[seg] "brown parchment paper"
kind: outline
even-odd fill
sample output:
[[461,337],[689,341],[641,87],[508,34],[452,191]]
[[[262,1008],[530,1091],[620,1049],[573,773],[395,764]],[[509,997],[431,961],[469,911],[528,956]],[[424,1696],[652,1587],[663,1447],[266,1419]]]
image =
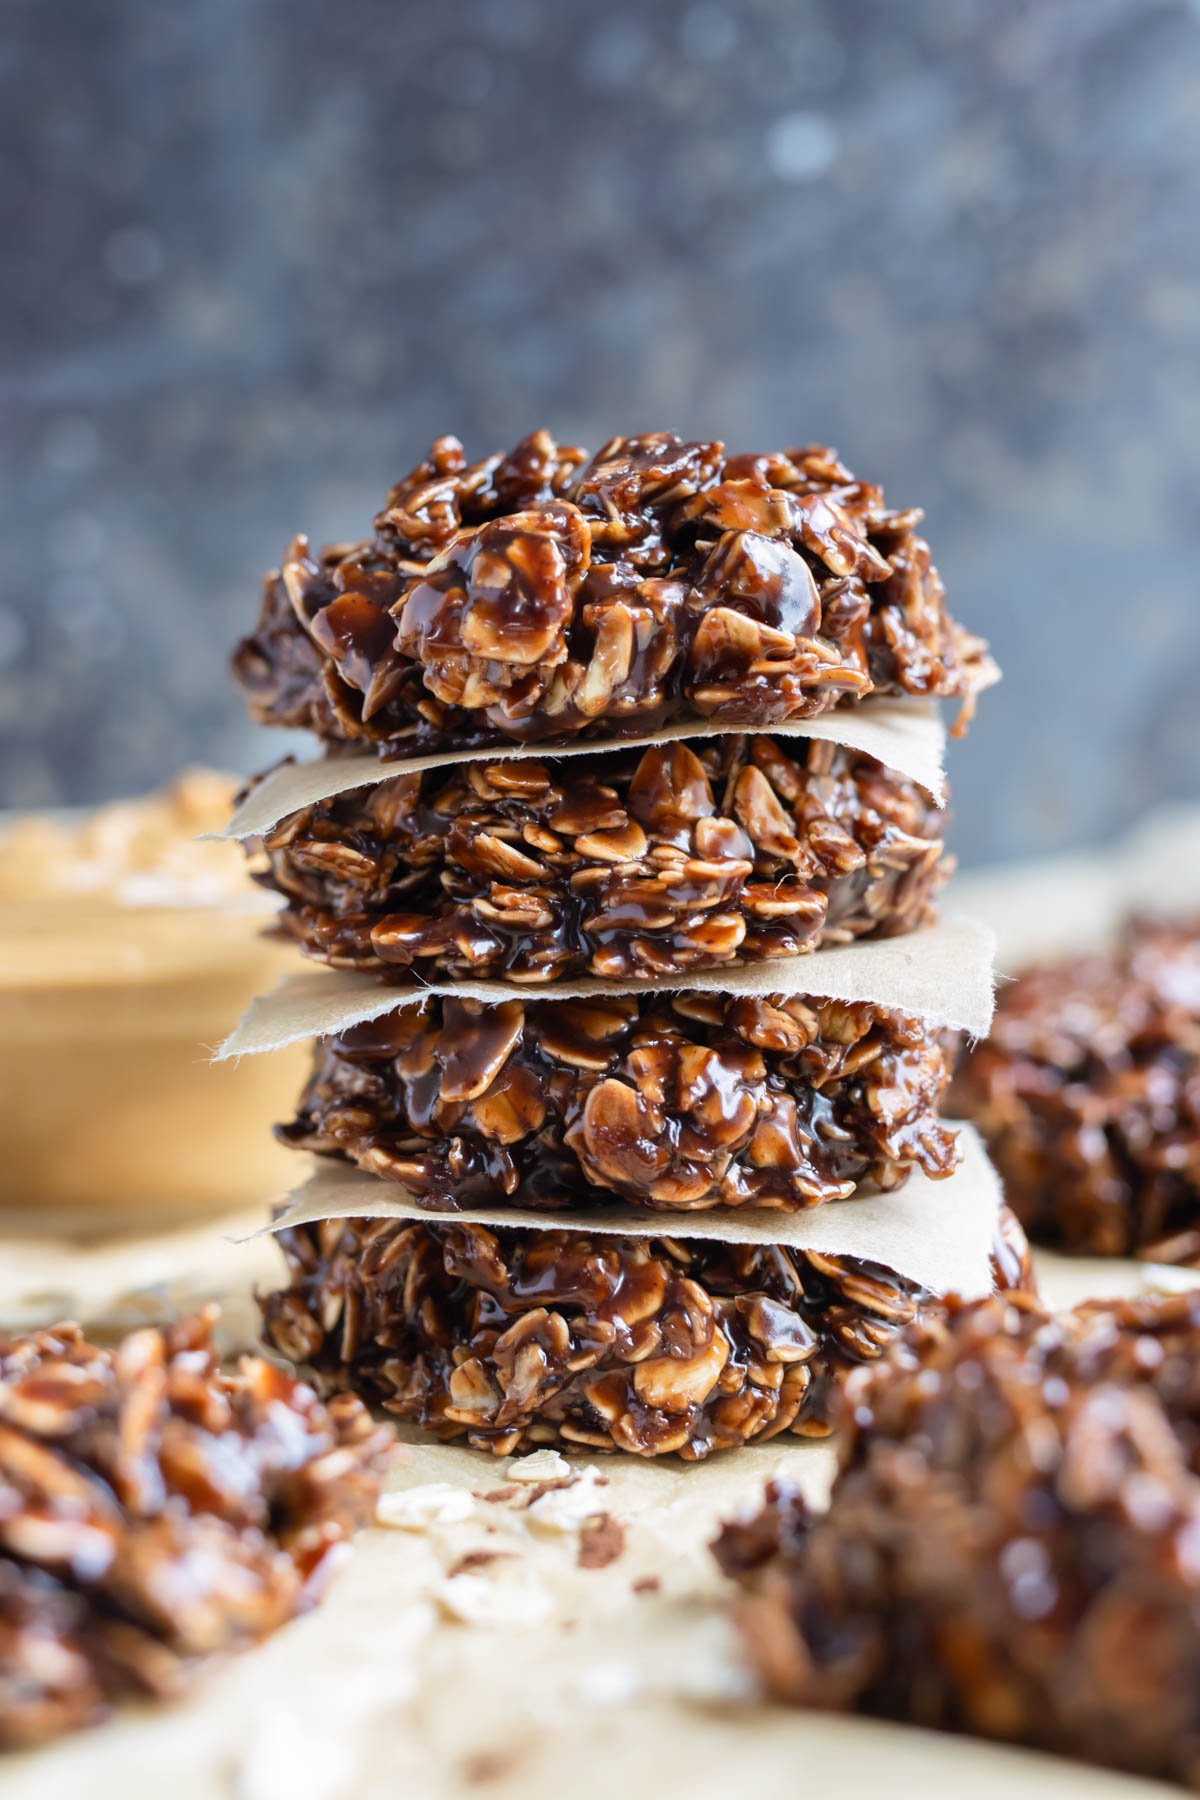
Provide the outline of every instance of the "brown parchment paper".
[[64,1240],[56,1221],[42,1220],[41,1235],[34,1235],[32,1221],[20,1236],[0,1236],[0,1334],[18,1335],[71,1318],[82,1322],[105,1343],[142,1326],[177,1319],[215,1300],[222,1308],[217,1340],[222,1354],[236,1355],[257,1345],[259,1321],[251,1290],[276,1281],[280,1272],[277,1249],[267,1241],[244,1242],[261,1226],[266,1199],[252,1210],[229,1211],[241,1188],[238,1172],[230,1170],[228,1206],[221,1218],[168,1227],[153,1209],[144,1210],[142,1232],[81,1245]]
[[399,1185],[337,1162],[309,1158],[313,1172],[266,1232],[333,1217],[372,1217],[417,1220],[431,1225],[460,1223],[529,1230],[566,1229],[610,1235],[769,1244],[874,1262],[939,1294],[953,1291],[973,1298],[991,1292],[990,1256],[1000,1198],[999,1182],[973,1128],[960,1126],[961,1163],[952,1175],[936,1182],[917,1169],[899,1190],[862,1195],[792,1214],[765,1209],[716,1209],[706,1212],[661,1211],[615,1204],[548,1214],[518,1207],[496,1207],[437,1214],[419,1206]]
[[221,836],[240,839],[264,833],[290,813],[356,787],[374,785],[397,776],[472,761],[547,760],[644,747],[660,743],[747,732],[828,741],[858,750],[917,782],[940,805],[945,797],[944,753],[946,732],[936,702],[924,700],[871,699],[809,720],[768,726],[686,721],[640,737],[552,746],[515,744],[435,754],[384,762],[373,756],[335,757],[282,765],[271,771],[236,811]]
[[431,980],[401,987],[382,983],[369,974],[321,969],[299,971],[251,1004],[232,1033],[214,1053],[214,1061],[277,1050],[300,1039],[325,1036],[441,994],[495,1004],[517,998],[540,1002],[647,992],[697,991],[739,995],[810,994],[895,1008],[976,1037],[986,1035],[993,1012],[992,929],[970,918],[952,917],[920,931],[893,938],[865,940],[804,955],[686,972],[654,981],[605,981],[594,977],[551,983]]

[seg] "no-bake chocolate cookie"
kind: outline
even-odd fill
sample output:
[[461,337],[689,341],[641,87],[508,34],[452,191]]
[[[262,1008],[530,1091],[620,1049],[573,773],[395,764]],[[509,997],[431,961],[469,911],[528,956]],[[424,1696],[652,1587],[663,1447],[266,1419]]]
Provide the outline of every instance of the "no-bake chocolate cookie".
[[865,936],[908,932],[933,920],[935,895],[951,866],[942,856],[941,818],[919,787],[864,755],[824,742],[734,735],[548,762],[471,763],[398,777],[336,796],[287,817],[266,836],[267,883],[286,898],[280,927],[318,961],[408,982],[414,973],[545,982],[588,973],[609,979],[649,976],[802,953]]
[[990,1036],[967,1057],[951,1092],[950,1107],[977,1123],[1004,1181],[1007,1198],[1034,1241],[1091,1255],[1125,1255],[1190,1263],[1200,1260],[1200,919],[1172,925],[1133,921],[1115,951],[1033,969],[1000,993]]
[[564,1209],[623,1202],[688,1210],[748,1206],[794,1211],[850,1196],[861,1184],[893,1189],[916,1167],[935,1178],[950,1174],[958,1159],[954,1133],[941,1124],[938,1108],[947,1073],[938,1031],[917,1019],[861,1003],[779,996],[760,998],[685,993],[494,1005],[438,998],[350,1029],[321,1044],[296,1119],[278,1131],[284,1143],[348,1158],[368,1172],[397,1182],[434,1211],[502,1205]]
[[196,1665],[216,1652],[255,1641],[313,1603],[346,1536],[372,1516],[390,1435],[348,1394],[322,1403],[311,1390],[262,1359],[245,1359],[236,1375],[221,1374],[210,1339],[211,1315],[166,1329],[138,1330],[113,1351],[91,1345],[70,1324],[0,1343],[0,1749],[30,1746],[102,1719],[119,1698],[178,1695]]
[[[696,1459],[783,1431],[821,1437],[830,1431],[838,1387],[849,1371],[878,1357],[905,1325],[939,1302],[912,1283],[869,1263],[771,1245],[604,1235],[553,1229],[538,1232],[350,1218],[292,1227],[280,1232],[292,1283],[263,1300],[265,1339],[328,1385],[383,1397],[388,1409],[446,1439],[460,1437],[499,1456],[546,1443]],[[993,1263],[998,1283],[1009,1278],[1013,1228],[1006,1257]]]
[[636,735],[675,719],[718,720],[757,726],[805,718],[874,693],[953,696],[969,714],[977,690],[995,675],[984,644],[951,619],[914,511],[888,511],[878,487],[857,480],[827,448],[729,456],[720,442],[685,443],[668,432],[610,440],[592,459],[539,431],[506,455],[468,464],[460,443],[447,436],[390,493],[369,541],[312,552],[303,536],[292,541],[279,571],[267,576],[259,625],[237,650],[234,667],[253,714],[265,723],[313,728],[329,744],[376,745],[385,757],[492,743]]
[[1194,1371],[1200,1361],[1200,1306],[1191,1295],[1095,1305],[1053,1318],[1028,1299],[1001,1299],[927,1315],[898,1336],[887,1359],[846,1379],[840,1467],[827,1513],[817,1513],[787,1484],[773,1484],[762,1512],[726,1527],[716,1546],[718,1558],[751,1592],[745,1616],[748,1646],[769,1688],[778,1698],[976,1733],[1200,1786],[1200,1481],[1196,1474]]

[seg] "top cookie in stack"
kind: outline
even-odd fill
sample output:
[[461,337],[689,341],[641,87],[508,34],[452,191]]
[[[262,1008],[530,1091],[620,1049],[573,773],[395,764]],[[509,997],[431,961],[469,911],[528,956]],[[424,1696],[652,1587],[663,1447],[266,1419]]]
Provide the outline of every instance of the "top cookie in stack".
[[237,650],[234,669],[254,713],[263,723],[312,728],[329,746],[370,745],[387,757],[491,745],[643,736],[667,724],[769,726],[809,718],[875,694],[955,697],[968,716],[978,689],[995,675],[984,644],[951,619],[914,511],[891,512],[877,487],[857,480],[827,448],[811,447],[771,454],[727,456],[720,442],[686,443],[666,432],[612,440],[590,460],[539,431],[505,455],[468,465],[458,440],[446,436],[389,495],[370,541],[311,553],[305,537],[293,540],[280,571],[267,577],[259,628]]
[[[268,1335],[336,1382],[382,1391],[401,1414],[498,1452],[549,1441],[695,1456],[782,1430],[823,1431],[838,1370],[877,1353],[900,1323],[948,1286],[986,1288],[997,1226],[995,1190],[976,1148],[943,1205],[930,1185],[953,1174],[960,1152],[940,1117],[943,1026],[987,1023],[942,987],[991,988],[983,939],[930,929],[946,864],[940,825],[941,696],[958,699],[962,721],[995,672],[984,645],[950,618],[914,512],[895,513],[822,448],[740,457],[664,434],[613,440],[592,459],[541,434],[471,467],[450,438],[391,492],[369,543],[311,553],[300,538],[267,584],[258,631],[238,648],[234,668],[257,718],[319,733],[325,758],[263,777],[231,829],[266,848],[265,882],[283,897],[282,930],[333,971],[265,1000],[227,1048],[260,1050],[315,1029],[324,1040],[286,1141],[332,1161],[284,1220],[292,1285],[267,1301]],[[708,1217],[680,1240],[680,1211]],[[876,940],[911,934],[900,956]]]

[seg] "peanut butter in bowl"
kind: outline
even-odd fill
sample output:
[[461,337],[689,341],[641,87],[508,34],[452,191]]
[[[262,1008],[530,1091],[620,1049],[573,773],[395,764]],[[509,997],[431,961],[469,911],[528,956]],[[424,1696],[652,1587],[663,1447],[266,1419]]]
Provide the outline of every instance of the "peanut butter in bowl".
[[287,1187],[295,1162],[275,1145],[263,1122],[287,1116],[308,1058],[302,1046],[238,1064],[210,1065],[208,1055],[255,993],[273,986],[295,956],[266,937],[272,906],[248,883],[243,852],[229,841],[198,841],[228,819],[236,784],[234,777],[192,769],[158,793],[80,814],[21,815],[0,828],[0,1115],[4,1152],[0,1165],[0,1230],[43,1233],[48,1226],[84,1237],[142,1228],[264,1201]]

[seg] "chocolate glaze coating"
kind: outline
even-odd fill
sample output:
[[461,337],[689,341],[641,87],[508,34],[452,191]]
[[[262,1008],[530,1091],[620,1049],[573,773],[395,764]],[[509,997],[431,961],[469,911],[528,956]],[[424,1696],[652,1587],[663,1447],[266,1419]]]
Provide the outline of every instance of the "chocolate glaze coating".
[[894,935],[931,922],[934,896],[953,865],[942,856],[942,816],[916,785],[861,754],[823,742],[734,736],[546,762],[477,763],[404,776],[339,795],[285,818],[267,835],[265,884],[285,896],[280,927],[317,960],[405,981],[426,970],[458,978],[511,977],[529,985],[589,973],[611,979],[658,975],[803,952],[869,935]]
[[807,717],[874,692],[957,696],[966,715],[993,670],[984,645],[949,618],[928,548],[914,532],[920,513],[887,511],[879,488],[856,480],[829,449],[812,447],[762,455],[727,456],[720,442],[686,443],[667,432],[612,440],[591,459],[538,431],[508,455],[469,465],[457,440],[445,436],[390,494],[368,542],[311,553],[303,536],[291,543],[280,571],[267,576],[259,625],[235,652],[234,668],[253,714],[265,723],[311,727],[330,744],[372,743],[386,756],[507,741],[563,741],[587,733],[606,738],[642,734],[671,719],[716,719],[759,726]]

